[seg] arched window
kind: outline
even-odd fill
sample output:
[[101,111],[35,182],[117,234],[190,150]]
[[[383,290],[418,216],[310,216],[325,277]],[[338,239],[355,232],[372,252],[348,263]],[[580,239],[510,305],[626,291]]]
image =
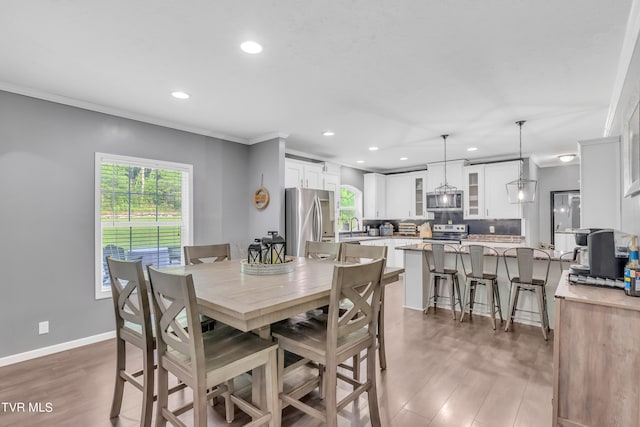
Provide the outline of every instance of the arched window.
[[350,228],[350,222],[353,218],[357,218],[357,223],[353,220],[353,230],[362,229],[363,206],[362,197],[362,191],[350,185],[343,185],[339,188],[341,189],[341,194],[339,213],[339,230],[344,231],[348,231]]

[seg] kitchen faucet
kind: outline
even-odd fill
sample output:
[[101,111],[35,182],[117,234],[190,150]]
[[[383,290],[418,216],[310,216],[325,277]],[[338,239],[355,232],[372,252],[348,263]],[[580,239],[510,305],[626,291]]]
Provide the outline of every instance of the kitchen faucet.
[[350,233],[350,237],[353,237],[353,227],[352,229],[353,220],[355,219],[358,226],[358,230],[360,228],[359,219],[356,217],[352,217],[349,221]]

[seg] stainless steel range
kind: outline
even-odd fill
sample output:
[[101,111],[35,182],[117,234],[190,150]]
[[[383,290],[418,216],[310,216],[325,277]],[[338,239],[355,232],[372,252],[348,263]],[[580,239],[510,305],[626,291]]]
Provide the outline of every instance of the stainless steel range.
[[433,242],[440,242],[456,244],[461,244],[461,239],[468,237],[468,225],[464,224],[434,224],[432,231],[432,238],[428,239],[423,239],[423,241],[428,243]]

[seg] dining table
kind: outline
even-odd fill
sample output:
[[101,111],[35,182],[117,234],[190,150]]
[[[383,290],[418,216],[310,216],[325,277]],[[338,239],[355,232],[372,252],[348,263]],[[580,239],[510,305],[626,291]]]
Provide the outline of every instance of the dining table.
[[[246,261],[238,259],[228,261],[190,265],[170,266],[162,268],[163,272],[183,275],[191,273],[200,313],[244,332],[253,331],[263,338],[270,338],[272,324],[307,311],[328,305],[332,285],[334,266],[354,263],[331,260],[322,260],[300,257],[291,257],[291,262],[295,263],[291,272],[271,275],[255,275],[242,272],[241,264]],[[261,390],[265,374],[260,370],[254,374],[253,385],[253,399],[255,404],[262,407],[264,401]],[[382,284],[387,285],[398,280],[403,268],[387,266],[383,274]]]

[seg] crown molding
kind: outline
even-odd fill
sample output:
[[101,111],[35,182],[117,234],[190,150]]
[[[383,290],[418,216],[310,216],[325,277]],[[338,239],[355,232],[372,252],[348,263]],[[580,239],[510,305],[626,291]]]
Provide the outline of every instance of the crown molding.
[[191,126],[169,120],[159,118],[93,103],[48,92],[0,81],[0,90],[34,98],[83,109],[96,112],[156,125],[187,132],[243,144],[247,144],[251,143],[247,139],[217,132],[207,129]]
[[278,138],[283,139],[284,139],[288,138],[289,134],[280,132],[271,132],[273,133],[264,134],[255,138],[253,138],[247,141],[247,145],[251,145],[259,143]]

